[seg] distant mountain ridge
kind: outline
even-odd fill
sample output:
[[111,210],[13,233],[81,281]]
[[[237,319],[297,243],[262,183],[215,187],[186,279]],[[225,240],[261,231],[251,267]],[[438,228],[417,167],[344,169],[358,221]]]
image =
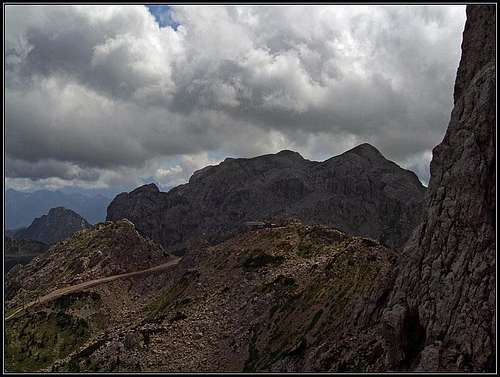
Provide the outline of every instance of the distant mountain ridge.
[[48,212],[49,208],[60,207],[64,207],[72,210],[80,214],[84,217],[91,223],[95,223],[104,221],[106,214],[106,208],[111,199],[101,194],[93,195],[87,195],[80,193],[66,193],[61,191],[39,190],[32,192],[23,192],[11,189],[5,191],[5,225],[7,229],[16,229],[30,225],[34,218],[39,217]]
[[296,152],[287,150],[253,158],[226,158],[220,165],[206,167],[194,173],[188,183],[175,187],[167,193],[159,191],[155,184],[141,186],[129,193],[118,194],[108,207],[107,220],[113,221],[126,218],[133,222],[139,231],[180,254],[190,240],[201,238],[217,242],[235,233],[247,221],[290,216],[296,217],[307,223],[317,223],[336,227],[350,234],[366,236],[379,240],[392,247],[397,247],[405,241],[418,221],[422,201],[426,190],[413,172],[403,169],[393,162],[388,160],[374,147],[369,144],[362,144],[344,153],[322,162],[308,161]]
[[[246,218],[266,216],[261,205],[270,205],[273,211],[285,202],[291,203],[283,212],[305,217],[309,212],[295,212],[312,203],[318,217],[325,211],[332,211],[330,221],[347,221],[334,227],[305,224],[292,218],[286,225],[243,232],[216,245],[195,244],[174,268],[153,276],[136,276],[86,288],[17,312],[21,308],[55,289],[98,278],[157,265],[170,257],[162,247],[136,231],[136,226],[125,220],[97,225],[51,247],[44,255],[5,275],[5,317],[18,313],[5,322],[5,360],[7,372],[139,373],[145,371],[169,373],[259,372],[270,373],[494,373],[496,369],[496,80],[495,57],[496,6],[492,5],[468,5],[461,60],[455,86],[455,104],[444,140],[433,150],[430,185],[422,205],[411,196],[420,190],[410,173],[387,160],[370,145],[362,145],[324,162],[309,162],[291,150],[250,159],[227,159],[219,165],[207,167],[193,174],[189,183],[164,194],[153,183],[116,197],[115,216],[127,213],[154,236],[166,236],[164,242],[187,242],[189,238],[168,238],[172,227],[221,237],[232,229],[215,227],[231,217],[231,211],[240,210],[244,217],[228,224],[235,228]],[[346,234],[334,228],[358,225],[358,230],[375,232],[390,229],[404,235],[405,219],[420,221],[402,250],[393,251],[373,239]],[[368,217],[357,218],[355,210],[364,210]],[[324,206],[324,197],[331,199],[332,207]]]
[[23,265],[28,263],[36,256],[43,254],[47,250],[49,246],[46,244],[38,241],[32,240],[15,239],[6,235],[4,241],[4,274],[19,263]]
[[14,234],[15,239],[34,240],[48,244],[53,244],[61,240],[68,238],[78,231],[92,227],[86,220],[74,211],[61,207],[57,207],[49,210],[48,214],[47,214],[35,219],[29,227],[21,229]]

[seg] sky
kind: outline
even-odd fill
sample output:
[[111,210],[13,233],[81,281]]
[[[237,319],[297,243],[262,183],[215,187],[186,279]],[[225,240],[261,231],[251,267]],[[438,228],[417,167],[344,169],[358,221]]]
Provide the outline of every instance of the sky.
[[433,147],[441,142],[447,127],[452,107],[454,81],[460,57],[460,47],[465,18],[465,5],[404,6],[334,5],[243,6],[43,5],[5,5],[5,174],[7,187],[22,190],[36,189],[134,187],[153,181],[165,188],[187,182],[193,172],[207,165],[218,164],[227,157],[251,157],[291,148],[307,159],[322,161],[364,142],[372,143],[385,157],[414,172],[427,185]]

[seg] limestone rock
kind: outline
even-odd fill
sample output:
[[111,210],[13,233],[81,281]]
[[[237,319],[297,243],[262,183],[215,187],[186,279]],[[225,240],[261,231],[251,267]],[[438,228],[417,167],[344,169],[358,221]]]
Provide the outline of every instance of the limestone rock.
[[307,223],[334,226],[350,234],[371,237],[393,247],[402,245],[418,222],[425,189],[421,184],[415,174],[384,158],[378,150],[369,144],[363,144],[345,153],[322,162],[308,161],[295,151],[285,151],[249,159],[229,158],[217,166],[208,166],[194,173],[188,183],[177,187],[166,193],[162,192],[153,184],[143,186],[131,192],[118,195],[108,207],[108,220],[127,218],[132,221],[140,232],[161,243],[164,247],[182,252],[189,240],[203,238],[210,242],[224,240],[238,232],[245,222],[290,216],[296,217]]
[[434,149],[424,220],[407,244],[397,266],[398,274],[389,304],[384,313],[384,332],[389,368],[428,371],[454,371],[471,372],[494,371],[495,367],[495,134],[495,42],[495,26],[496,10],[494,5],[472,5],[467,7],[467,20],[463,36],[462,55],[455,86],[454,105],[448,129],[443,141]]

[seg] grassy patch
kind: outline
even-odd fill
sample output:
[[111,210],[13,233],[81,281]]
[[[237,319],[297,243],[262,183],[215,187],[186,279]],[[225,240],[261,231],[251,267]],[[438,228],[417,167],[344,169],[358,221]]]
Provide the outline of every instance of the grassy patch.
[[72,317],[62,312],[53,312],[49,314],[42,312],[16,319],[6,324],[6,345],[5,352],[6,370],[13,372],[31,372],[39,370],[48,366],[55,360],[66,356],[86,341],[90,335],[89,327],[86,321]]
[[274,240],[272,239],[276,238],[276,234],[274,232],[268,231],[270,232],[264,232],[266,233],[262,234],[261,239],[264,240]]
[[191,280],[188,274],[180,279],[178,283],[167,289],[162,290],[158,296],[144,307],[146,314],[145,322],[159,321],[165,317],[169,310],[187,305],[192,300],[189,298],[180,298],[188,288]]
[[297,248],[297,254],[302,257],[305,258],[309,258],[317,251],[318,247],[318,246],[313,243],[312,241],[306,240],[301,240]]
[[75,292],[64,295],[57,298],[54,302],[55,309],[64,310],[71,306],[75,308],[80,308],[87,304],[100,302],[100,297],[98,293],[92,292],[88,292],[82,291],[84,292]]

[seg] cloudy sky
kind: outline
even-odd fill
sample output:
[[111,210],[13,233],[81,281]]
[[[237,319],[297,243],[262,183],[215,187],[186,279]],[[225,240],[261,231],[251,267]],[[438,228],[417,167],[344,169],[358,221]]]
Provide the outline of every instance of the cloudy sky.
[[249,157],[291,148],[311,160],[323,160],[364,142],[372,143],[387,157],[416,172],[425,184],[428,179],[431,150],[444,136],[451,110],[453,85],[459,61],[461,39],[465,18],[465,6],[171,6],[114,5],[104,6],[35,6],[7,5],[5,10],[5,92],[6,182],[8,187],[21,189],[70,187],[132,187],[154,180],[164,187],[184,183],[194,171],[209,164],[217,164],[226,157]]

